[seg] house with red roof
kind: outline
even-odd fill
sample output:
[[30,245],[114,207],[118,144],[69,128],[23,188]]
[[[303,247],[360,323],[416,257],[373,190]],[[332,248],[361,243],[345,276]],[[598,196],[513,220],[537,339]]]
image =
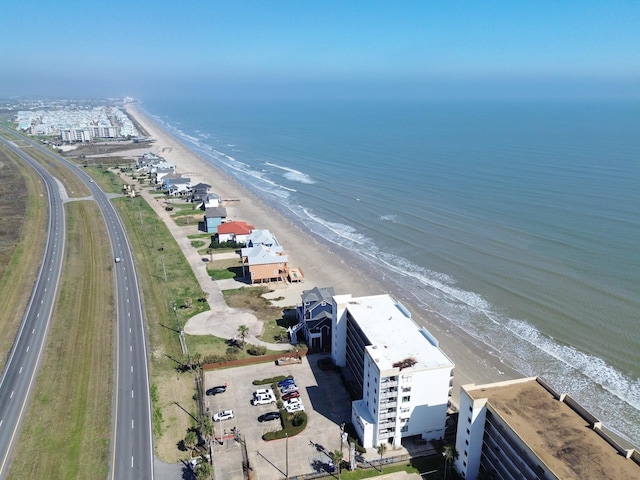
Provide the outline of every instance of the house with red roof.
[[228,221],[217,226],[217,239],[219,243],[230,241],[243,244],[246,244],[249,236],[255,228],[254,226],[242,221]]

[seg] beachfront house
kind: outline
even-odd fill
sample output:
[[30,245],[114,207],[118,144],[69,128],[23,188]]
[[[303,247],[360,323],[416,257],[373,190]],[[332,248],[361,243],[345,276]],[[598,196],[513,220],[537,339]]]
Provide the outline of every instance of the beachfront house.
[[229,242],[234,242],[238,244],[245,244],[246,246],[247,239],[251,232],[255,227],[242,221],[228,221],[217,226],[217,234],[215,240],[220,243]]
[[426,329],[417,325],[406,308],[389,294],[354,298],[350,295],[333,295],[332,322],[332,359],[361,395],[361,399],[352,402],[352,422],[364,448],[370,448],[382,444],[399,447],[403,438],[411,437],[429,441],[444,438],[453,377],[454,365],[439,347],[438,342]]
[[459,417],[457,424],[456,447],[459,456],[453,461],[456,472],[464,479],[474,480],[484,475],[488,478],[548,479],[579,480],[589,478],[625,479],[640,478],[640,453],[627,445],[623,445],[605,430],[599,420],[567,394],[560,394],[539,377],[525,378],[482,385],[465,385],[461,387]]
[[205,210],[208,208],[213,208],[217,207],[221,205],[221,201],[219,196],[215,194],[211,193],[203,198],[200,203],[199,208]]
[[280,246],[277,240],[273,234],[269,230],[265,229],[254,229],[251,233],[247,239],[247,247],[250,248],[255,246],[262,245],[268,247],[278,247]]
[[169,195],[176,196],[181,195],[185,195],[189,192],[191,184],[191,178],[186,177],[176,174],[166,176],[163,180],[163,186],[167,191]]
[[309,349],[319,351],[330,351],[331,347],[331,337],[332,313],[333,303],[332,298],[335,294],[334,288],[329,287],[321,288],[315,287],[312,289],[303,291],[301,298],[301,304],[297,306],[296,311],[298,322],[295,326],[289,329],[289,332],[292,344],[297,344],[299,335],[303,337]]
[[280,246],[268,247],[261,244],[253,247],[246,247],[241,249],[241,255],[243,267],[243,275],[250,278],[251,283],[259,283],[275,281],[286,281],[287,257]]
[[204,198],[210,193],[211,189],[211,185],[203,183],[199,183],[191,187],[191,202],[201,204]]
[[166,176],[175,174],[175,168],[152,168],[150,173],[150,177],[151,177],[155,185],[161,186],[163,180]]
[[150,152],[147,152],[137,159],[135,166],[135,170],[139,171],[143,170],[149,172],[150,168],[163,162],[164,162],[164,158]]
[[217,233],[217,227],[225,221],[227,217],[227,210],[223,207],[215,207],[213,208],[209,208],[205,210],[204,219],[204,228],[207,233]]

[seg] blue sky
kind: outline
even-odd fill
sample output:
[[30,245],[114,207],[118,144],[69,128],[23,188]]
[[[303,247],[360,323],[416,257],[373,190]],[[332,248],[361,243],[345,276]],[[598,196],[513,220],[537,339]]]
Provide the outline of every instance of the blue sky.
[[505,1],[501,2],[361,1],[134,1],[87,2],[75,0],[49,1],[4,2],[0,16],[0,95],[99,96],[219,95],[288,96],[533,96],[640,97],[640,1]]

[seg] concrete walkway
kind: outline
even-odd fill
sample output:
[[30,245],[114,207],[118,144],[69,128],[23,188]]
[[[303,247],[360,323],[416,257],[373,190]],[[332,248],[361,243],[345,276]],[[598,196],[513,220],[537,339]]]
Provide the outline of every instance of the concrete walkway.
[[[188,235],[201,234],[197,224],[190,226],[178,226],[165,209],[165,197],[151,194],[148,189],[142,189],[142,196],[154,210],[167,226],[191,267],[203,291],[209,294],[207,300],[211,310],[201,313],[188,320],[184,328],[185,333],[191,335],[212,335],[227,339],[237,338],[238,334],[238,326],[243,325],[248,326],[248,334],[244,337],[247,343],[266,347],[271,350],[279,350],[286,351],[293,347],[289,344],[274,344],[264,342],[255,337],[262,335],[263,324],[252,312],[228,307],[222,294],[223,289],[239,288],[248,284],[234,280],[213,281],[207,273],[208,256],[201,256],[192,245]],[[228,258],[229,253],[222,253],[219,258]],[[297,302],[301,301],[298,293]],[[289,291],[289,298],[293,292]]]

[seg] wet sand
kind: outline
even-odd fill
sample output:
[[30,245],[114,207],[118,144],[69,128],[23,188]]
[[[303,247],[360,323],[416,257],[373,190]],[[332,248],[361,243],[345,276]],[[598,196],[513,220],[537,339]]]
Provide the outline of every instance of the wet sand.
[[351,293],[354,297],[388,293],[407,307],[416,323],[426,327],[438,340],[443,351],[456,364],[453,391],[453,401],[457,404],[460,386],[469,383],[479,384],[521,377],[522,375],[511,369],[488,351],[485,346],[442,318],[427,315],[405,298],[402,292],[393,292],[393,286],[384,284],[376,280],[379,276],[372,267],[353,257],[347,251],[326,243],[298,226],[259,199],[235,180],[190,149],[163,129],[141,110],[137,104],[126,104],[126,110],[156,141],[150,150],[176,165],[177,172],[190,177],[192,186],[200,182],[212,185],[212,191],[224,199],[238,200],[227,204],[228,218],[245,221],[257,228],[269,229],[276,237],[287,255],[289,267],[301,268],[305,277],[305,283],[277,290],[277,296],[285,296],[284,303],[293,304],[299,303],[301,290],[317,287],[333,287],[337,295]]

